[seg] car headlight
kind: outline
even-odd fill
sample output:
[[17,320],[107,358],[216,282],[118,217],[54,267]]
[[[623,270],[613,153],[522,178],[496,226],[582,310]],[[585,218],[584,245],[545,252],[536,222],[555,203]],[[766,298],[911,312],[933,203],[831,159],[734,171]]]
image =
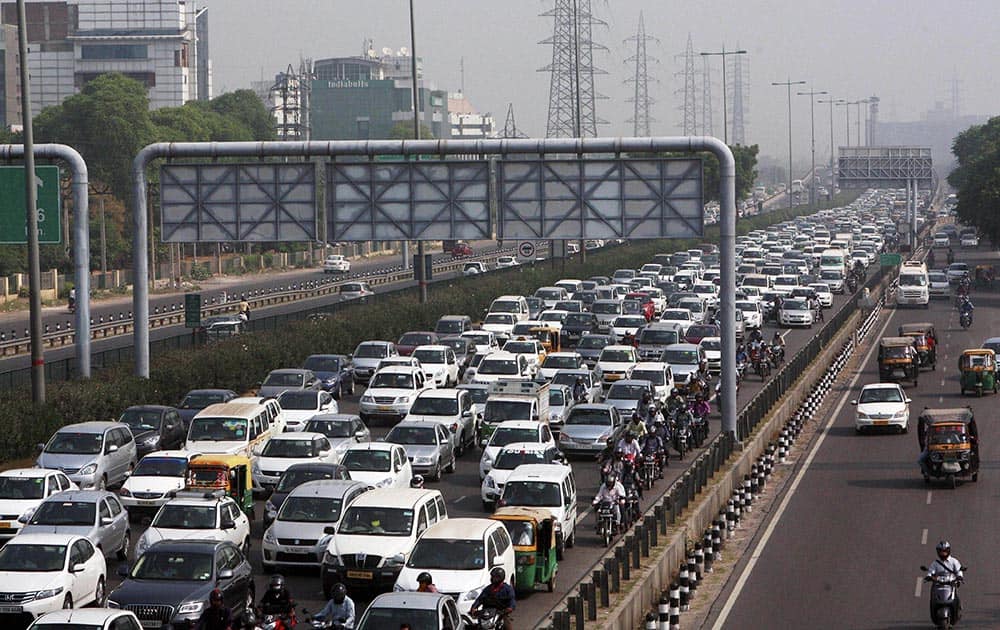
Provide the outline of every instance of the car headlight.
[[493,461],[493,457],[487,453],[484,453],[481,460],[483,464],[487,465],[491,465]]
[[204,602],[199,601],[197,602],[187,602],[181,605],[178,609],[178,614],[195,614],[199,613],[203,610],[205,606]]
[[385,567],[401,567],[405,562],[405,557],[401,554],[397,554],[390,557],[385,560]]
[[381,488],[385,488],[389,487],[392,483],[392,478],[386,478],[379,481],[376,485],[376,487]]
[[400,396],[395,399],[395,404],[409,404],[410,400],[410,396]]
[[260,474],[261,472],[260,466],[258,461],[254,460],[251,467],[252,473],[255,473]]
[[272,528],[269,527],[265,532],[263,536],[263,541],[270,544],[276,544],[276,538],[273,533]]
[[54,588],[37,591],[35,595],[34,600],[38,600],[51,598],[57,596],[63,592],[63,587],[58,587]]
[[374,397],[370,395],[366,394],[367,395],[362,396],[360,400],[361,404],[362,403],[374,404]]
[[84,476],[88,475],[92,475],[96,473],[98,467],[97,463],[92,463],[87,465],[80,469],[79,474]]
[[906,409],[895,412],[893,417],[898,418],[903,418],[907,416],[907,412]]
[[496,486],[494,481],[492,477],[488,476],[487,476],[484,481],[484,485],[489,488],[495,488]]
[[466,592],[461,596],[461,600],[466,601],[473,601],[477,598],[480,593],[482,589],[478,588]]
[[867,420],[869,419],[868,414],[860,411],[858,412],[857,413],[857,418],[860,420]]
[[414,463],[424,465],[428,465],[432,463],[432,457],[414,457]]
[[107,600],[106,604],[108,608],[113,609],[118,609],[120,608],[120,604],[118,602],[111,600]]

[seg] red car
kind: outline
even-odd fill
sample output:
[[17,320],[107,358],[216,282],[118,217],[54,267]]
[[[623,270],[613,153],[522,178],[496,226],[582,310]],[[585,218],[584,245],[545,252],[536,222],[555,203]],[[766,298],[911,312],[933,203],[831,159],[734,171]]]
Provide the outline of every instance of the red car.
[[466,257],[464,256],[470,256],[474,253],[471,248],[468,244],[463,242],[459,242],[454,245],[451,251],[452,258]]
[[720,328],[713,324],[700,324],[691,326],[686,330],[685,341],[692,344],[699,344],[702,339],[706,337],[715,337],[720,336]]
[[640,313],[645,317],[647,321],[652,321],[655,315],[655,306],[650,296],[643,292],[632,292],[625,295],[625,300],[629,300],[638,301],[640,304]]

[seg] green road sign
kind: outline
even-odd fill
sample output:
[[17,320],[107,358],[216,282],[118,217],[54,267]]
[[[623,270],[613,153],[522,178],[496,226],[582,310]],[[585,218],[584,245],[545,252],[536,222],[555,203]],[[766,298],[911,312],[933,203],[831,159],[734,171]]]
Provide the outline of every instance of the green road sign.
[[889,267],[898,266],[901,264],[901,255],[892,253],[884,253],[880,255],[880,262],[881,266],[885,267]]
[[[27,236],[25,205],[24,166],[0,167],[0,244],[27,244]],[[59,183],[59,170],[57,166],[36,166],[36,186],[39,242],[45,244],[57,244],[61,242],[62,235],[61,224],[61,199]]]
[[185,326],[189,328],[197,328],[201,326],[201,295],[196,293],[186,293],[184,302],[185,314]]

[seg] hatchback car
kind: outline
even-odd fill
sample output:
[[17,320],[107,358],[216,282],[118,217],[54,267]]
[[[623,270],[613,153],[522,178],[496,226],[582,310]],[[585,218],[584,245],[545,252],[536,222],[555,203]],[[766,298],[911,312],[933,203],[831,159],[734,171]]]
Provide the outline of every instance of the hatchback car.
[[327,256],[323,264],[323,270],[324,274],[335,273],[349,273],[351,268],[351,263],[345,256],[333,254]]
[[779,311],[779,321],[780,325],[788,327],[795,326],[804,326],[810,328],[814,325],[814,317],[813,310],[806,299],[786,299],[781,302],[781,307]]
[[348,471],[352,480],[359,480],[377,488],[409,488],[413,476],[412,467],[406,456],[405,449],[401,445],[382,442],[370,442],[351,445],[344,454],[341,463]]
[[605,398],[605,403],[616,408],[620,416],[629,417],[638,410],[638,405],[646,393],[652,398],[655,392],[650,381],[640,380],[630,378],[613,383],[610,387]]
[[137,458],[141,458],[154,451],[161,450],[181,449],[187,436],[185,426],[177,409],[168,406],[154,405],[141,405],[127,408],[120,417],[118,421],[129,426],[136,444]]
[[86,537],[106,556],[114,554],[120,560],[126,560],[129,549],[131,535],[128,515],[117,496],[107,491],[91,490],[78,490],[59,493],[43,501],[26,521],[20,535],[32,533],[52,533],[77,535]]
[[0,514],[4,520],[0,520],[0,543],[16,535],[41,502],[51,496],[67,490],[78,490],[77,486],[61,471],[33,468],[28,469],[13,469],[0,472]]
[[948,277],[943,271],[928,271],[928,284],[929,296],[932,298],[938,297],[948,299],[950,296],[950,285]]
[[316,390],[321,389],[321,382],[311,370],[296,368],[288,368],[270,371],[256,394],[261,397],[276,397],[286,391]]
[[424,331],[415,331],[413,332],[407,332],[402,335],[396,343],[396,347],[400,355],[405,356],[409,356],[418,346],[435,344],[439,337],[437,333]]
[[573,407],[563,425],[558,443],[560,450],[567,454],[576,453],[598,455],[613,447],[617,442],[624,430],[624,425],[616,409],[608,404],[581,404]]
[[375,294],[373,290],[367,282],[348,282],[340,285],[340,294],[343,300],[362,299]]
[[386,341],[363,341],[355,348],[352,359],[354,363],[354,371],[356,378],[362,382],[367,382],[376,371],[381,360],[393,356],[398,356],[399,354],[394,343]]
[[320,390],[297,390],[295,391],[285,391],[278,396],[278,401],[282,409],[285,422],[285,431],[294,432],[303,430],[307,422],[317,415],[330,413],[335,414],[339,412],[338,404],[330,393]]
[[563,453],[555,445],[532,442],[515,442],[507,445],[501,449],[494,460],[491,468],[481,485],[481,498],[484,511],[493,513],[496,503],[502,494],[505,483],[510,474],[519,466],[526,464],[557,464],[569,465]]
[[252,466],[253,487],[271,490],[276,486],[283,472],[292,465],[305,462],[326,463],[338,463],[349,444],[343,443],[340,451],[335,451],[326,436],[320,433],[292,432],[273,436],[255,455]]
[[311,371],[320,379],[322,388],[332,394],[338,400],[344,395],[354,395],[355,390],[354,366],[352,357],[346,355],[330,354],[316,354],[307,357],[302,367]]
[[99,422],[95,421],[69,425],[60,428],[46,444],[38,446],[41,452],[36,461],[37,467],[61,470],[81,488],[95,488],[99,490],[121,483],[137,462],[136,444],[128,427],[116,422]]
[[177,406],[178,411],[187,430],[192,419],[201,411],[211,405],[215,404],[224,403],[236,398],[237,394],[233,390],[219,389],[196,389],[188,392]]
[[386,419],[394,423],[400,420],[409,413],[414,400],[422,391],[433,387],[433,382],[428,382],[421,368],[409,367],[390,367],[381,370],[373,377],[366,392],[360,399],[359,412],[361,419],[367,423],[374,419]]
[[85,608],[83,609],[66,609],[49,613],[37,620],[30,626],[30,630],[141,630],[142,626],[135,614],[129,611],[100,608]]
[[501,449],[512,443],[531,442],[555,447],[555,441],[548,423],[535,421],[509,420],[500,423],[495,429],[484,447],[479,466],[479,478],[481,483],[485,479]]
[[374,598],[362,616],[357,626],[357,630],[378,630],[401,627],[404,622],[412,627],[430,630],[449,630],[467,627],[459,613],[456,601],[449,595],[441,593],[408,592],[385,593]]
[[142,510],[156,510],[165,503],[177,492],[186,487],[189,462],[199,453],[180,450],[182,451],[158,451],[145,456],[137,465],[133,472],[118,491],[121,502],[134,515]]
[[310,462],[291,465],[282,475],[277,485],[265,503],[264,524],[266,528],[276,517],[277,513],[287,495],[300,485],[311,481],[326,480],[350,480],[350,475],[346,468],[340,464],[318,463]]
[[421,392],[413,403],[405,420],[433,422],[442,425],[450,436],[455,456],[461,456],[468,449],[474,447],[480,427],[481,416],[476,413],[470,394],[466,391],[458,389],[440,389]]
[[907,432],[909,419],[909,405],[911,401],[898,383],[877,383],[864,386],[858,398],[850,403],[856,406],[855,428],[858,433],[872,429],[892,427],[902,433]]
[[433,421],[407,419],[402,421],[392,428],[384,438],[386,442],[401,445],[405,451],[414,473],[428,476],[431,480],[440,480],[443,471],[451,473],[455,471],[456,457],[452,435],[444,425]]

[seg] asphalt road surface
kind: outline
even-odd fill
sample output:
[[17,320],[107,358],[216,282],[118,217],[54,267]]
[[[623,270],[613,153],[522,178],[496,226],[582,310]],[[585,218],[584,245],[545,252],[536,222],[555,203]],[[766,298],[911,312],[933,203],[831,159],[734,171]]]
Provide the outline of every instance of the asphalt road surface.
[[[912,400],[908,434],[855,434],[854,410],[849,401],[856,398],[863,385],[879,381],[875,353],[867,353],[858,375],[831,398],[835,406],[822,433],[784,497],[715,606],[712,627],[729,629],[788,628],[890,628],[894,630],[929,627],[929,585],[921,582],[920,566],[933,562],[937,540],[950,540],[954,554],[968,569],[960,594],[964,610],[961,628],[1000,628],[1000,609],[996,604],[1000,579],[1000,543],[996,534],[1000,516],[997,481],[1000,464],[1000,432],[996,427],[999,396],[987,392],[982,398],[960,394],[957,360],[964,349],[980,347],[984,340],[1000,333],[1000,285],[992,291],[973,289],[974,323],[968,330],[961,330],[953,300],[935,299],[928,310],[894,309],[883,332],[881,320],[872,339],[894,335],[901,323],[929,321],[936,325],[940,342],[937,370],[921,372],[918,386],[903,383]],[[956,490],[940,481],[925,484],[918,468],[917,417],[925,407],[966,407],[973,408],[980,432],[981,462],[979,481],[960,483]],[[971,264],[997,263],[997,257],[983,251],[956,250],[956,260]],[[726,606],[728,616],[721,625],[717,614]],[[738,593],[733,588],[741,577],[745,579]],[[754,564],[747,578],[747,562]]]

